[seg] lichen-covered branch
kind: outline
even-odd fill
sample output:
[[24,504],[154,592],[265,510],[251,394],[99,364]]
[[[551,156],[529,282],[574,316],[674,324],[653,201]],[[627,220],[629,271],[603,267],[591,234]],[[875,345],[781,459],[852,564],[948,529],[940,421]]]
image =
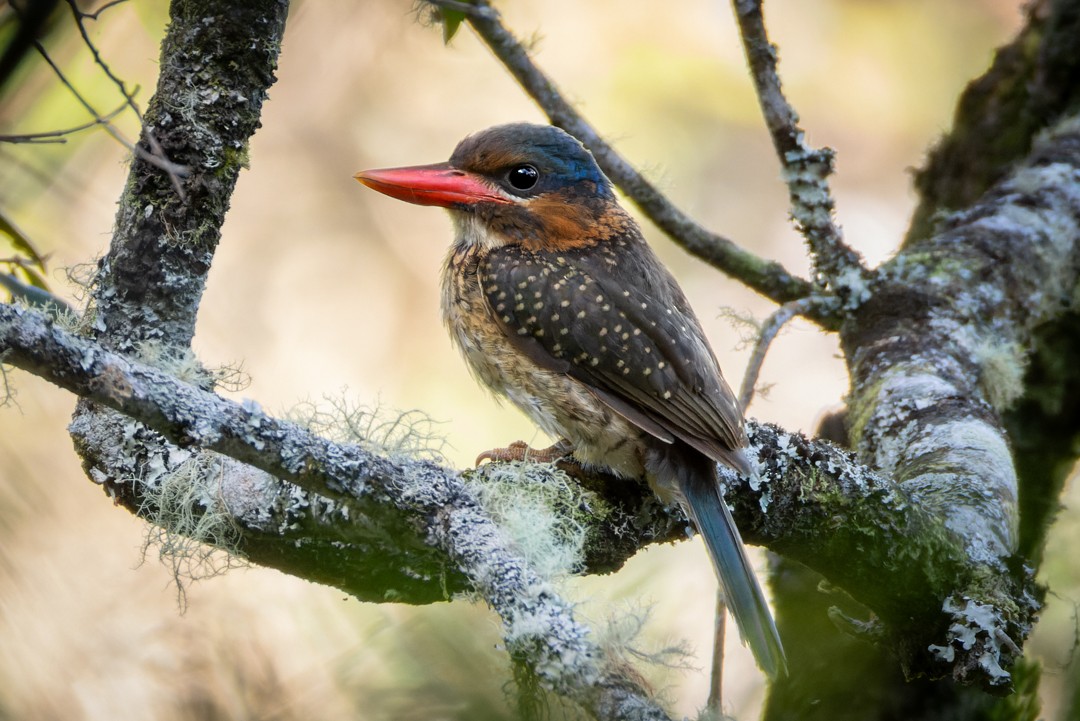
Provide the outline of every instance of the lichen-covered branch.
[[[959,680],[978,678],[990,686],[1009,684],[1008,667],[1030,628],[1014,623],[1017,604],[1037,602],[1017,597],[997,584],[1011,574],[1007,563],[1017,547],[1018,484],[1002,413],[1024,392],[1024,369],[1037,327],[1072,310],[1080,271],[1080,120],[1072,116],[1046,132],[1037,141],[1027,162],[993,187],[974,206],[943,221],[941,233],[910,245],[878,272],[871,297],[844,326],[841,337],[852,380],[850,428],[852,442],[862,461],[894,477],[920,507],[941,518],[948,529],[964,541],[966,555],[984,570],[970,581],[993,601],[986,606],[965,589],[947,599],[942,609],[953,619],[946,642],[929,650]],[[955,664],[956,655],[976,646],[986,652],[975,664]]]
[[768,39],[762,9],[762,0],[732,0],[750,70],[764,118],[780,162],[791,202],[792,216],[807,242],[818,281],[837,295],[842,305],[854,307],[865,298],[867,271],[859,254],[845,244],[840,230],[833,218],[834,204],[827,177],[832,174],[834,153],[830,148],[815,149],[808,146],[794,109],[783,94],[777,68],[777,49]]
[[[668,719],[644,690],[609,663],[587,627],[574,618],[572,607],[518,555],[507,536],[486,513],[459,474],[426,461],[409,461],[378,456],[358,447],[334,444],[293,424],[268,417],[255,403],[234,403],[62,331],[37,312],[0,304],[0,349],[6,361],[140,421],[176,444],[167,448],[132,421],[101,413],[78,417],[74,423],[78,443],[88,445],[88,462],[102,459],[100,448],[124,442],[127,457],[133,444],[157,446],[167,454],[190,455],[189,449],[213,450],[297,485],[322,504],[321,519],[341,524],[364,538],[373,568],[386,565],[372,557],[396,546],[402,573],[446,595],[443,577],[420,566],[434,549],[446,566],[466,579],[468,588],[480,594],[502,618],[509,651],[528,663],[546,687],[577,702],[604,719]],[[287,503],[301,498],[264,475],[238,464],[224,463],[216,468],[212,480],[229,473],[229,483],[218,488],[228,509],[272,502],[274,493],[285,493]],[[111,489],[120,489],[124,481],[104,475],[121,469],[90,466],[91,476]],[[401,587],[383,588],[382,600],[401,600]],[[359,562],[351,569],[371,582],[380,580]],[[311,569],[316,578],[326,572]],[[367,598],[377,597],[369,587]]]
[[778,263],[760,258],[740,247],[730,240],[704,228],[675,206],[626,160],[573,108],[550,79],[533,62],[527,50],[502,23],[500,16],[487,0],[478,0],[462,10],[467,13],[469,24],[555,125],[574,135],[588,147],[605,173],[642,211],[655,224],[689,252],[779,303],[807,296],[812,290],[811,284],[789,272]]
[[[373,564],[382,571],[340,586],[367,599],[422,603],[446,598],[446,593],[467,588],[461,580],[447,582],[444,556],[423,555],[427,525],[412,526],[395,513],[395,507],[412,508],[392,495],[412,493],[429,481],[441,485],[458,483],[459,474],[427,460],[379,455],[356,446],[335,444],[295,424],[269,417],[253,402],[236,403],[63,330],[38,311],[0,303],[0,348],[4,362],[39,376],[114,412],[102,412],[100,417],[77,418],[73,427],[94,479],[122,500],[133,482],[152,486],[201,451],[211,451],[238,462],[203,469],[210,482],[197,493],[196,502],[217,496],[223,510],[252,530],[278,535],[283,546],[297,542],[295,522],[358,524],[352,535],[368,534],[367,544],[341,545],[355,567]],[[787,546],[801,545],[795,556],[810,561],[831,541],[788,536],[787,526],[809,527],[819,514],[834,515],[892,489],[892,485],[855,464],[849,455],[830,445],[755,424],[755,448],[771,480],[754,488],[742,484],[735,494],[749,539]],[[570,467],[591,496],[583,520],[591,529],[582,570],[609,573],[647,543],[685,538],[685,520],[673,509],[662,509],[646,485]],[[131,465],[131,449],[147,443],[160,447],[146,464],[157,475],[149,476]],[[377,558],[395,549],[409,551],[397,577]],[[306,522],[298,511],[307,505],[321,510]],[[805,478],[814,478],[827,493],[805,486]],[[322,572],[313,566],[297,572],[305,578]],[[543,483],[543,472],[520,480]],[[779,506],[790,510],[781,521],[774,516]],[[280,508],[290,506],[296,515],[279,515]],[[801,462],[792,449],[807,449]],[[903,503],[885,513],[902,512]],[[783,468],[773,459],[787,457]]]
[[93,329],[106,343],[127,351],[148,340],[187,348],[194,331],[197,310],[220,231],[239,172],[246,164],[249,139],[259,124],[261,110],[273,78],[289,3],[282,0],[264,0],[223,4],[207,0],[177,0],[172,3],[170,25],[163,41],[157,89],[144,116],[144,138],[152,136],[171,162],[188,169],[182,183],[183,196],[177,193],[170,175],[136,155],[118,209],[113,244],[101,264],[93,296],[96,312]]
[[[492,557],[458,549],[482,542],[467,535],[456,513],[481,514],[460,475],[430,462],[378,456],[355,446],[340,446],[266,415],[255,403],[237,404],[62,331],[37,312],[0,305],[0,344],[6,362],[37,374],[73,392],[138,420],[176,445],[167,445],[122,415],[97,413],[91,421],[78,418],[73,427],[79,446],[111,450],[84,452],[91,475],[119,498],[161,483],[173,464],[190,462],[193,449],[211,450],[243,463],[220,462],[200,497],[221,497],[223,512],[272,520],[279,507],[307,503],[318,508],[307,524],[334,524],[343,540],[341,556],[328,560],[309,552],[301,568],[288,553],[278,562],[271,551],[299,539],[264,521],[255,547],[261,562],[360,592],[362,598],[422,602],[444,598],[449,587],[475,588],[497,608],[508,600],[491,599],[489,593],[508,594],[516,587],[492,587],[493,579],[481,579]],[[816,569],[871,608],[882,620],[893,643],[910,654],[936,641],[944,643],[947,620],[940,606],[960,588],[988,607],[997,596],[984,597],[972,584],[989,564],[996,573],[998,560],[973,559],[963,541],[933,509],[920,507],[904,487],[866,469],[840,448],[752,423],[752,451],[762,472],[761,480],[750,483],[724,471],[728,483],[740,484],[730,496],[745,537]],[[645,485],[584,473],[582,480],[592,495],[582,521],[590,527],[588,543],[602,549],[608,570],[642,545],[679,536],[685,522],[662,511]],[[1012,619],[1026,630],[1035,609],[1020,602],[1031,591],[1029,578],[1010,583],[1007,578],[1000,582],[1016,600]],[[132,447],[158,449],[134,458],[145,467],[162,470],[136,490],[124,473],[135,473]],[[313,552],[333,545],[329,530],[313,531]],[[345,583],[333,580],[345,571],[357,574]],[[290,482],[285,485],[242,464]],[[545,483],[545,473],[531,475],[534,483]],[[525,499],[532,491],[526,484],[519,491]],[[605,539],[621,539],[617,548],[605,543]],[[514,620],[503,614],[512,636]]]
[[1080,74],[1080,3],[1075,0],[1036,0],[1025,5],[1025,25],[1013,41],[997,50],[991,68],[967,87],[958,101],[952,128],[929,153],[925,165],[915,173],[915,187],[920,197],[906,238],[909,243],[932,235],[942,215],[969,206],[1030,152],[1035,135],[1064,114],[1076,110],[1080,101],[1080,85],[1075,81]]

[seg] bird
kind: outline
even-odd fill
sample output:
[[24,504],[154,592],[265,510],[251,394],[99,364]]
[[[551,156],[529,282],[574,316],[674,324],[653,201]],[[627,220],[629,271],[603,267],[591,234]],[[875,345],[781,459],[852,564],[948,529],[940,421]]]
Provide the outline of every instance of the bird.
[[511,123],[476,132],[458,143],[448,162],[362,171],[354,177],[365,186],[398,200],[448,209],[455,234],[442,271],[442,314],[452,340],[481,384],[514,404],[558,444],[527,457],[545,459],[571,453],[575,462],[630,479],[644,477],[663,503],[680,505],[704,539],[729,608],[759,667],[773,678],[787,672],[785,653],[771,614],[721,490],[717,463],[751,477],[743,414],[684,292],[647,243],[638,224],[619,204],[612,185],[588,150],[575,137],[552,125]]

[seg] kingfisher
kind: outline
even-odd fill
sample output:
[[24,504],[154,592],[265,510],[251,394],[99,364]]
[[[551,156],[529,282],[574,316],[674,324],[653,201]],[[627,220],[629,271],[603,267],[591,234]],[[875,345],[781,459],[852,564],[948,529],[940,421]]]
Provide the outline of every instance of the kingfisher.
[[572,136],[554,126],[518,123],[494,126],[463,139],[444,163],[363,171],[354,176],[365,186],[402,201],[448,209],[455,234],[442,272],[442,314],[452,339],[480,383],[513,403],[559,443],[538,453],[520,444],[481,457],[551,459],[572,454],[577,463],[602,469],[627,479],[645,478],[664,504],[679,503],[705,540],[731,614],[760,667],[773,678],[786,672],[785,654],[770,612],[721,491],[717,462],[751,477],[742,411],[680,286],[650,248],[635,220],[618,204],[612,185],[588,150]]

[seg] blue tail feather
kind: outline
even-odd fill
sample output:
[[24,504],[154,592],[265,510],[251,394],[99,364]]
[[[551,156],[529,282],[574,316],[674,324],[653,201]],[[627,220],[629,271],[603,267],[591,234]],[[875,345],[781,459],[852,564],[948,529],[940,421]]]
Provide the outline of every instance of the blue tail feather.
[[694,462],[680,474],[680,489],[686,501],[688,512],[704,539],[721,584],[728,607],[738,626],[742,639],[751,649],[759,666],[772,678],[786,673],[786,657],[768,605],[748,559],[735,523],[720,493],[715,467],[712,461],[702,457],[707,469]]

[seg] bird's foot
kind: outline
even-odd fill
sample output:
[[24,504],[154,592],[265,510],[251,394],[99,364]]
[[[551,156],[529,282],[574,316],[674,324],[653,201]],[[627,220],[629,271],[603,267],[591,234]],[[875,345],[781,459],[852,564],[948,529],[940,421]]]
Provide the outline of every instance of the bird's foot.
[[542,463],[551,463],[567,457],[573,452],[573,446],[567,439],[563,439],[549,447],[535,450],[522,441],[515,441],[507,447],[491,449],[480,454],[476,457],[475,465],[479,466],[483,461],[500,462],[512,461]]

